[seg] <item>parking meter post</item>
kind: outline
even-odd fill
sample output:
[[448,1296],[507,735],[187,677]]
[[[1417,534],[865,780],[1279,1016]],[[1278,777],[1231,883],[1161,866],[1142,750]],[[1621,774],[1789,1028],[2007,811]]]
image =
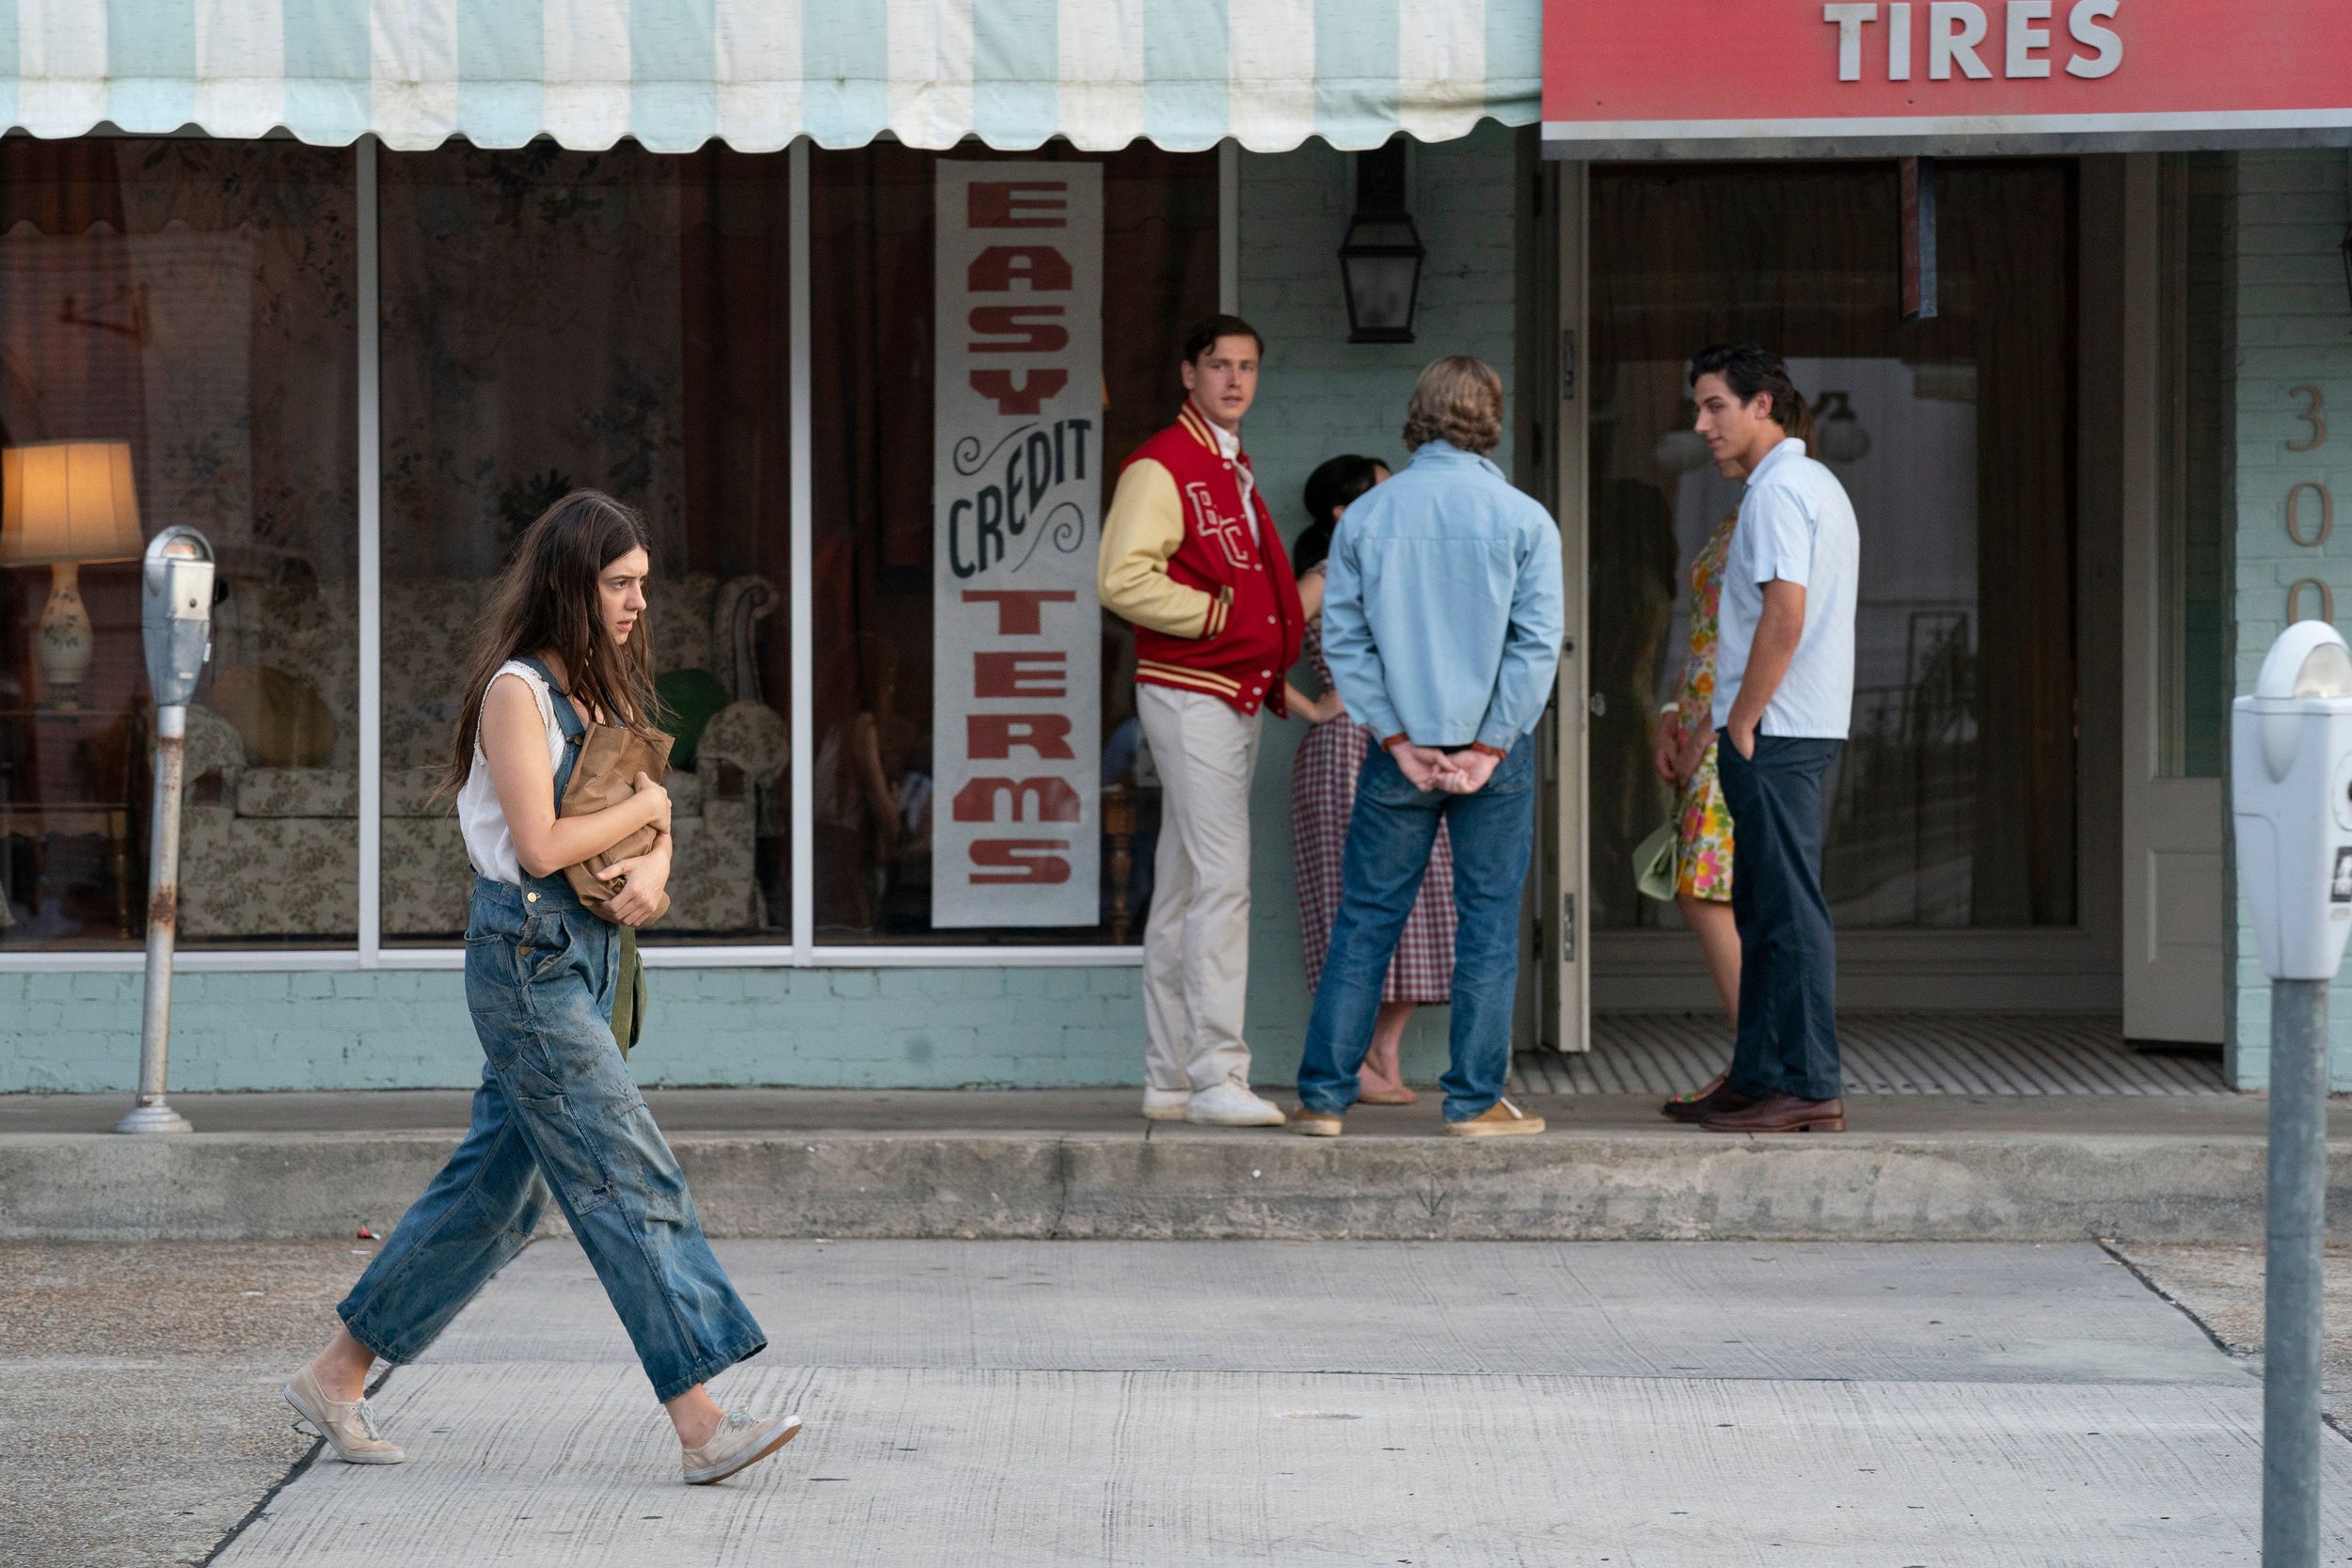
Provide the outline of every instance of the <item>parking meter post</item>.
[[171,982],[178,914],[178,844],[186,730],[186,706],[173,705],[157,710],[157,751],[155,762],[139,1085],[134,1109],[116,1125],[117,1132],[191,1132],[191,1124],[166,1101]]
[[2305,620],[2282,631],[2265,658],[2253,691],[2233,703],[2231,786],[2241,896],[2271,989],[2270,1091],[2266,1211],[2263,1554],[2265,1568],[2315,1568],[2318,1563],[2322,1267],[2326,1192],[2326,1098],[2328,1081],[2328,996],[2352,928],[2352,649],[2328,623]]
[[2326,1185],[2326,1118],[2328,981],[2278,978],[2271,987],[2269,1148],[2265,1275],[2263,1562],[2266,1568],[2314,1568],[2319,1563],[2323,1229]]
[[215,577],[213,550],[200,533],[177,526],[160,532],[145,551],[142,620],[148,671],[156,705],[156,747],[139,1084],[135,1107],[115,1125],[118,1133],[190,1132],[190,1123],[167,1103],[170,996],[179,912],[179,844],[188,705],[210,650],[210,624]]

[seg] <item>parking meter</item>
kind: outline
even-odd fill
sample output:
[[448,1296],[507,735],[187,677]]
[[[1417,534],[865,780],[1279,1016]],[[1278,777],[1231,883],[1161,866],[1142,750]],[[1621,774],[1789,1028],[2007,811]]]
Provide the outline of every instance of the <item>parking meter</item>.
[[158,533],[144,554],[143,631],[150,681],[157,708],[184,707],[193,698],[197,680],[209,655],[215,565],[210,545],[192,528],[174,527]]
[[190,1124],[167,1104],[166,1094],[171,976],[179,908],[177,867],[188,705],[209,654],[215,562],[209,543],[192,528],[173,527],[159,532],[145,550],[142,616],[146,658],[155,706],[156,745],[139,1091],[134,1108],[115,1126],[118,1132],[189,1132]]
[[2304,621],[2282,633],[2265,660],[2253,694],[2235,700],[2233,728],[2233,788],[2240,879],[2265,969],[2273,980],[2328,981],[2335,975],[2352,926],[2352,653],[2327,622]]
[[2263,1562],[2275,1568],[2300,1568],[2319,1561],[2322,1321],[2329,991],[2352,927],[2352,657],[2342,636],[2325,622],[2304,621],[2283,631],[2265,659],[2253,692],[2233,704],[2231,778],[2240,886],[2270,986],[2269,1126],[2266,1209]]

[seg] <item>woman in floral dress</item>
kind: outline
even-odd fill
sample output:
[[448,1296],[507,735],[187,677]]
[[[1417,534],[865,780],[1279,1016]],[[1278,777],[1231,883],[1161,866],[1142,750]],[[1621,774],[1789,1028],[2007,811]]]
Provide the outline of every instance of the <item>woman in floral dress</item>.
[[[1711,721],[1720,599],[1726,556],[1738,515],[1736,511],[1724,516],[1692,563],[1689,642],[1682,685],[1677,700],[1663,707],[1654,741],[1653,759],[1659,775],[1677,786],[1677,904],[1698,937],[1712,978],[1736,1031],[1741,950],[1731,906],[1733,825],[1717,775],[1717,737]],[[1664,1113],[1674,1117],[1677,1106],[1692,1104],[1724,1082],[1721,1072],[1708,1085],[1667,1102]]]
[[[1321,651],[1320,618],[1326,562],[1338,520],[1354,499],[1391,475],[1388,467],[1366,456],[1331,458],[1316,469],[1305,487],[1311,524],[1296,540],[1292,556],[1308,621],[1303,646],[1325,695],[1312,700],[1290,688],[1290,710],[1313,725],[1297,752],[1292,780],[1292,827],[1307,972],[1311,990],[1318,984],[1341,895],[1343,853],[1360,768],[1376,736],[1345,714]],[[1359,1071],[1360,1103],[1410,1104],[1419,1097],[1401,1082],[1397,1050],[1416,1005],[1449,1003],[1455,932],[1450,842],[1441,825],[1419,894],[1388,971],[1370,1050]]]

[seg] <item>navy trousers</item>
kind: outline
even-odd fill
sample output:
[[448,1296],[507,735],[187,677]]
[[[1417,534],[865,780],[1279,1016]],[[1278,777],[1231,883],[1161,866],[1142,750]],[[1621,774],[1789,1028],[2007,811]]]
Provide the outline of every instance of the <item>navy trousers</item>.
[[1840,1053],[1835,1017],[1836,942],[1820,882],[1823,775],[1843,746],[1836,739],[1757,736],[1753,759],[1742,757],[1725,731],[1718,747],[1720,779],[1733,825],[1733,910],[1741,947],[1738,1036],[1727,1088],[1755,1099],[1780,1092],[1814,1101],[1841,1097]]

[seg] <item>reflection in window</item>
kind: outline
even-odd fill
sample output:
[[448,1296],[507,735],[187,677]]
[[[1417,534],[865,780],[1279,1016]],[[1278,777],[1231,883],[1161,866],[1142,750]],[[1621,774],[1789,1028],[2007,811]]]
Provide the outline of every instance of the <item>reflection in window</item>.
[[94,137],[65,142],[0,140],[0,947],[123,946],[143,936],[151,727],[141,640],[137,552],[159,527],[186,523],[206,534],[220,560],[213,656],[190,714],[180,881],[182,936],[192,942],[349,942],[357,929],[357,837],[352,785],[357,746],[355,175],[351,152],[292,144]]
[[1592,866],[1600,922],[1620,927],[1675,918],[1633,891],[1631,849],[1667,816],[1671,800],[1649,768],[1650,723],[1678,685],[1687,631],[1689,563],[1741,490],[1716,474],[1693,436],[1682,369],[1690,353],[1709,342],[1752,340],[1782,353],[1820,417],[1815,447],[1853,497],[1863,537],[1852,736],[1829,784],[1824,889],[1843,927],[2067,926],[2075,918],[2073,187],[2064,166],[1945,164],[1940,170],[1942,315],[1909,326],[1899,320],[1894,171],[1871,166],[1601,170],[1593,183],[1595,383],[1591,522],[1593,681]]
[[[1099,923],[1076,927],[933,927],[931,916],[931,822],[947,806],[932,795],[935,169],[939,155],[890,144],[812,157],[813,444],[827,459],[814,475],[816,911],[819,940],[842,943],[917,940],[946,942],[1134,942],[1141,938],[1158,817],[1158,782],[1135,720],[1132,634],[1121,622],[1102,616],[1102,866]],[[1103,412],[1098,449],[1104,506],[1123,455],[1173,418],[1182,396],[1175,376],[1182,334],[1216,306],[1216,160],[1140,149],[1095,159],[1103,167]],[[1080,158],[1054,147],[1039,162]]]
[[789,924],[786,589],[789,531],[787,162],[721,151],[662,157],[629,147],[585,154],[537,144],[510,153],[464,148],[383,156],[383,929],[388,940],[452,937],[463,930],[471,875],[454,818],[431,794],[451,759],[462,670],[484,593],[524,527],[553,500],[580,484],[606,489],[644,515],[656,538],[647,622],[673,752],[675,846],[669,914],[646,938],[778,940]]

